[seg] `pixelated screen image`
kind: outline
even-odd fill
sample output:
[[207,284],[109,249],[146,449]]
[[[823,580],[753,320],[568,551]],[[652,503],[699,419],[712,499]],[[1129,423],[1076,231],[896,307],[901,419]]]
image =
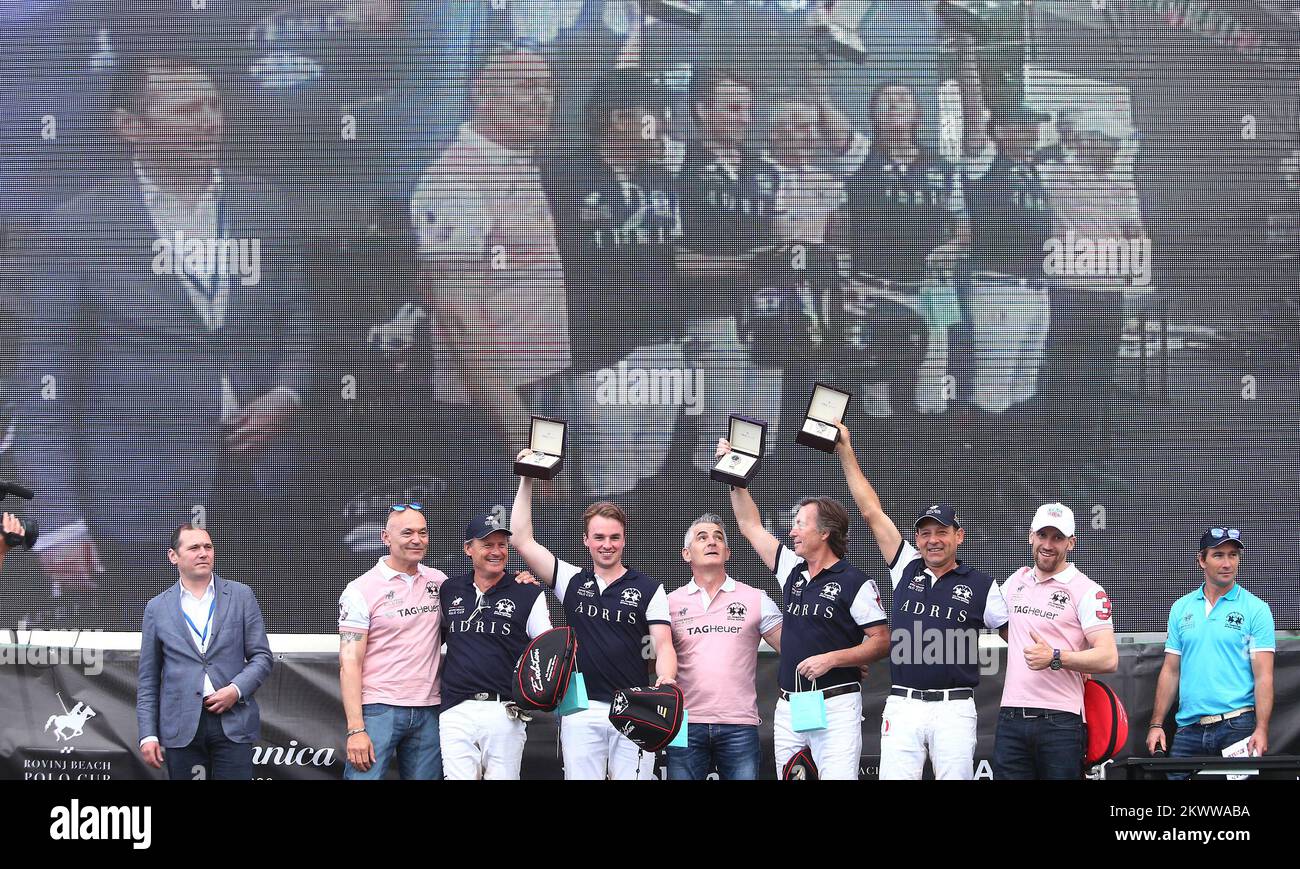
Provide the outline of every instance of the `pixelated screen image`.
[[0,627],[138,630],[145,602],[177,579],[167,543],[179,522],[205,526],[215,543],[217,573],[253,587],[271,632],[334,632],[340,591],[387,552],[380,536],[392,505],[421,504],[431,533],[426,561],[451,573],[469,567],[461,545],[472,518],[509,519],[533,416],[565,421],[559,475],[534,487],[533,532],[557,556],[584,566],[583,509],[607,499],[627,512],[625,562],[677,589],[690,578],[681,539],[697,515],[716,512],[728,523],[732,574],[777,595],[777,583],[736,528],[727,484],[709,477],[733,413],[766,423],[749,487],[769,529],[784,537],[803,497],[830,495],[851,514],[847,557],[889,593],[888,568],[850,496],[837,456],[809,445],[834,429],[810,405],[817,383],[849,395],[843,417],[859,462],[905,537],[932,504],[953,504],[966,535],[959,557],[1001,579],[1032,560],[1028,527],[1038,505],[1061,501],[1077,518],[1075,562],[1107,590],[1119,631],[1164,631],[1171,603],[1201,583],[1196,543],[1209,526],[1241,529],[1242,584],[1271,605],[1278,629],[1300,629],[1294,534],[1300,475],[1300,65],[1296,3],[1193,0],[986,2],[507,0],[0,0],[0,477],[36,490],[1,507],[39,524],[34,548],[9,551],[0,583]]

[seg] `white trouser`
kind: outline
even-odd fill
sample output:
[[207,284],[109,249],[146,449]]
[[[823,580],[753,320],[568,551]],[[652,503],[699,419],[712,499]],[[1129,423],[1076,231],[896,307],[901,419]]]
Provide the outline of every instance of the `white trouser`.
[[862,745],[862,694],[858,691],[837,696],[826,700],[827,728],[799,733],[791,728],[790,703],[784,699],[778,699],[774,716],[774,743],[777,774],[780,775],[786,763],[793,755],[806,746],[810,747],[820,780],[858,780]]
[[584,491],[589,498],[607,499],[631,490],[642,480],[659,475],[667,458],[681,412],[693,413],[688,401],[703,402],[703,397],[695,394],[696,382],[686,365],[680,342],[669,342],[638,348],[609,368],[573,376],[573,409]]
[[976,406],[985,411],[999,413],[1036,395],[1050,323],[1050,301],[1047,288],[1041,284],[1030,283],[1024,286],[1010,279],[995,281],[972,277],[969,301],[973,364],[971,383],[971,399]]
[[610,704],[591,701],[587,710],[565,716],[560,719],[560,732],[565,780],[647,780],[654,779],[656,756],[649,752],[642,753],[638,746],[617,731],[608,719]]
[[522,720],[510,719],[502,702],[466,700],[440,713],[439,720],[440,743],[444,775],[447,780],[519,780],[527,726]]
[[915,407],[921,414],[934,414],[943,413],[947,408],[948,400],[946,379],[948,374],[948,327],[931,325],[928,329],[927,354],[918,370],[915,397]]
[[717,463],[715,452],[718,438],[727,436],[730,415],[744,408],[744,414],[766,420],[766,453],[770,455],[779,438],[783,380],[782,370],[775,368],[760,368],[751,362],[746,346],[739,340],[735,316],[688,319],[686,324],[687,346],[687,364],[701,371],[704,388],[702,412],[697,418],[697,441],[694,453],[694,464],[699,470],[708,471]]
[[921,780],[928,751],[936,779],[971,780],[974,776],[973,758],[977,733],[977,715],[974,699],[925,702],[919,699],[892,695],[887,698],[881,726],[881,754],[879,780]]

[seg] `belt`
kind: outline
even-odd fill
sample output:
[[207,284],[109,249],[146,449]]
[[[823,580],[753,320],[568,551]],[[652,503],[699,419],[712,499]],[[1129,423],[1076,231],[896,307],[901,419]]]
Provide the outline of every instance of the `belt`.
[[1079,717],[1078,713],[1074,713],[1061,710],[1026,707],[1000,707],[1001,712],[1009,712],[1018,718],[1032,719],[1062,715],[1070,715],[1075,717]]
[[1254,711],[1254,706],[1248,706],[1222,714],[1204,716],[1198,719],[1196,723],[1203,726],[1209,725],[1236,718]]
[[894,686],[891,690],[891,695],[906,697],[910,699],[916,699],[927,702],[932,702],[954,700],[963,700],[973,698],[973,688],[962,688],[938,690],[923,690]]
[[[861,684],[846,684],[822,690],[824,699],[830,699],[834,697],[861,691]],[[782,689],[780,692],[780,698],[789,701],[791,693]],[[796,693],[810,693],[808,692],[793,692]]]
[[467,699],[477,701],[506,702],[513,702],[513,698],[508,698],[493,692],[478,692]]

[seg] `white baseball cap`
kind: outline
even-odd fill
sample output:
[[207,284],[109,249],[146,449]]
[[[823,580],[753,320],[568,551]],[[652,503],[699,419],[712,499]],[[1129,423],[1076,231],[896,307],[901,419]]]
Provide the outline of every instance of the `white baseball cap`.
[[1117,141],[1127,141],[1135,138],[1136,133],[1127,118],[1113,111],[1088,110],[1073,115],[1068,119],[1076,132],[1089,132],[1104,136]]
[[1075,537],[1075,521],[1073,512],[1067,507],[1060,503],[1049,503],[1039,507],[1034,516],[1031,526],[1031,534],[1047,527],[1057,528],[1065,537]]

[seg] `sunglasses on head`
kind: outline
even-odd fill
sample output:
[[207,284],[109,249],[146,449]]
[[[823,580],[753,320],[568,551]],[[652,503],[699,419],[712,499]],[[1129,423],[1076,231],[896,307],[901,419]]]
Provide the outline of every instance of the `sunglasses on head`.
[[1209,530],[1210,535],[1216,539],[1225,538],[1233,540],[1239,540],[1241,535],[1240,530],[1235,528],[1217,527]]
[[401,512],[408,509],[419,511],[423,510],[423,505],[415,501],[407,504],[398,504],[390,506],[390,512]]

